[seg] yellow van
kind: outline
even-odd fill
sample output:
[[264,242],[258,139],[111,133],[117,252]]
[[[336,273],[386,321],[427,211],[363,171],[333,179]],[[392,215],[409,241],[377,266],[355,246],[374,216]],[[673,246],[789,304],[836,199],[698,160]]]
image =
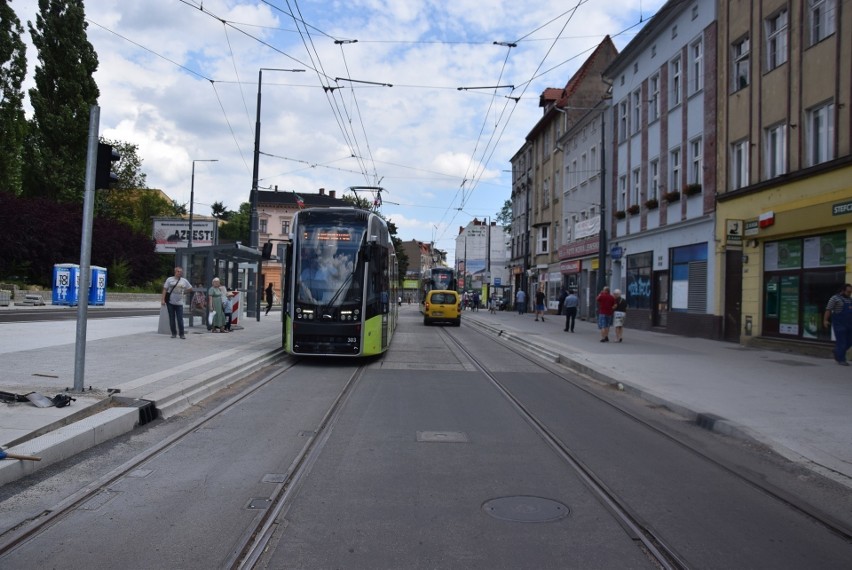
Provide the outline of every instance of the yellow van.
[[428,292],[424,305],[423,313],[424,317],[424,325],[429,325],[436,322],[448,322],[456,326],[460,326],[460,321],[461,311],[459,294],[455,291],[447,290],[433,290]]

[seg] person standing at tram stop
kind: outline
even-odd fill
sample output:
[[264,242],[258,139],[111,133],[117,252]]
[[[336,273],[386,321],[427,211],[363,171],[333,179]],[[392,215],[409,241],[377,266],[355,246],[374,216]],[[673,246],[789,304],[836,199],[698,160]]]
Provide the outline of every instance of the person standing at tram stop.
[[163,293],[161,301],[161,305],[166,305],[168,313],[171,338],[176,338],[179,333],[181,339],[185,339],[183,316],[184,295],[192,291],[192,287],[188,280],[183,277],[183,267],[175,267],[173,276],[166,279],[163,286]]
[[566,318],[564,331],[569,332],[574,332],[576,317],[578,311],[579,299],[574,290],[572,289],[567,294],[563,302],[563,311]]
[[225,319],[223,307],[223,294],[219,278],[214,276],[211,286],[208,291],[208,308],[212,316],[211,329],[213,333],[225,332]]
[[544,323],[545,298],[545,294],[543,288],[539,288],[535,294],[535,309],[536,321],[539,321],[539,316],[541,320]]
[[614,309],[616,300],[610,292],[609,286],[605,286],[596,299],[598,311],[598,326],[601,336],[600,342],[609,342],[609,330],[612,325]]
[[516,294],[515,299],[516,308],[519,315],[524,315],[526,310],[526,294],[523,289],[519,289]]
[[840,292],[832,296],[828,302],[824,315],[823,323],[826,329],[830,326],[834,333],[835,340],[834,359],[839,365],[848,366],[847,353],[852,346],[852,284],[846,283]]
[[265,289],[265,298],[267,305],[265,315],[268,315],[272,307],[274,299],[274,295],[273,284],[271,281]]
[[622,292],[618,289],[613,290],[613,295],[615,302],[613,316],[613,325],[615,329],[616,341],[620,343],[623,339],[623,328],[626,317],[626,314],[628,306],[626,298],[622,296]]

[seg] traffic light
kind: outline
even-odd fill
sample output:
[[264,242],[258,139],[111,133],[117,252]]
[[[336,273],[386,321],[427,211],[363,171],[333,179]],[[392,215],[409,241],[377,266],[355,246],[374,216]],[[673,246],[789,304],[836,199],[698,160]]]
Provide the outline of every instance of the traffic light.
[[104,143],[98,143],[98,147],[95,180],[95,189],[108,189],[114,185],[118,180],[118,176],[112,172],[112,166],[113,162],[120,161],[121,155],[112,146]]

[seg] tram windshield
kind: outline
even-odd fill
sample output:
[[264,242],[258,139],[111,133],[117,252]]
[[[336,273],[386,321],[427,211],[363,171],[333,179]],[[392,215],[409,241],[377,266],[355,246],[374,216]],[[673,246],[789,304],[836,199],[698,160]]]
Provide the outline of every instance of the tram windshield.
[[300,228],[296,271],[297,285],[297,302],[304,304],[313,304],[323,307],[338,307],[345,303],[360,303],[363,280],[363,265],[359,257],[359,251],[364,239],[366,228],[362,226],[318,224],[305,223]]

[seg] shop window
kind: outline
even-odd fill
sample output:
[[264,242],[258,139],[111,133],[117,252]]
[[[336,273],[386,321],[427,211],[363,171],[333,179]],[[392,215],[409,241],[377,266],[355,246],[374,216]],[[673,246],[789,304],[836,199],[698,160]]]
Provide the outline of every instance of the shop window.
[[644,309],[649,310],[651,307],[651,280],[653,257],[653,252],[646,252],[638,254],[627,256],[626,292],[628,303],[631,309]]
[[671,287],[670,310],[675,311],[694,313],[706,313],[707,309],[707,243],[701,243],[671,249]]
[[777,336],[827,342],[831,342],[831,331],[822,327],[822,313],[829,298],[838,291],[845,280],[846,246],[846,232],[833,233],[768,242],[764,246],[763,334],[767,336]]

